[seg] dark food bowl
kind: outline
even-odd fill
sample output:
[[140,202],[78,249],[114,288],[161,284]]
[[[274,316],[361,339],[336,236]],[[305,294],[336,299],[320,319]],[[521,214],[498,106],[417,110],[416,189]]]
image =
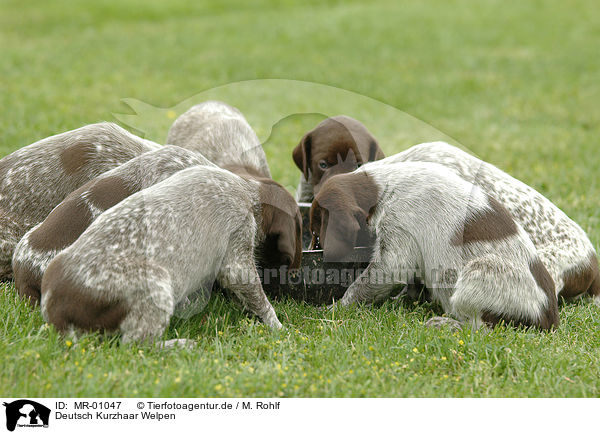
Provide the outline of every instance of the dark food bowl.
[[259,272],[265,293],[270,298],[278,299],[289,297],[296,300],[318,305],[330,304],[335,300],[339,300],[353,281],[357,279],[369,264],[372,252],[371,247],[356,247],[353,252],[342,262],[324,262],[323,250],[310,250],[311,236],[309,229],[309,217],[310,203],[298,203],[303,221],[303,251],[302,264],[299,271],[291,272],[285,267],[274,269],[259,268]]

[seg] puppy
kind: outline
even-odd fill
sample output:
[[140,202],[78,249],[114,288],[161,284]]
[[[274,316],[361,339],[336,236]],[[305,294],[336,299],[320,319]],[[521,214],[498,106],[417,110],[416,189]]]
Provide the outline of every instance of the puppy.
[[505,206],[513,217],[525,230],[534,244],[541,260],[554,280],[557,293],[564,297],[574,297],[587,293],[593,296],[595,303],[600,304],[600,274],[595,249],[583,229],[549,200],[540,193],[494,166],[444,142],[434,142],[417,145],[405,151],[380,161],[376,164],[393,164],[403,161],[420,161],[440,163],[462,178],[478,186]]
[[[375,236],[374,251],[371,263],[364,272],[348,289],[339,303],[343,306],[358,302],[370,303],[385,300],[396,286],[407,285],[418,279],[429,289],[432,299],[440,304],[445,312],[476,327],[485,323],[494,324],[501,321],[547,329],[558,326],[557,300],[552,279],[537,255],[534,245],[521,227],[499,202],[476,186],[462,179],[444,166],[432,163],[413,162],[384,165],[370,163],[352,173],[335,176],[326,181],[311,207],[311,230],[323,247],[326,257],[339,260],[351,251],[361,230],[367,230]],[[428,324],[437,325],[452,319],[434,318]]]
[[378,160],[385,157],[376,140],[363,124],[356,120],[347,116],[336,116],[324,120],[313,129],[304,135],[300,142],[293,150],[293,160],[303,174],[297,192],[297,198],[299,202],[312,202],[314,196],[319,190],[321,183],[335,174],[351,172],[365,162]]
[[11,261],[15,246],[26,232],[45,218],[51,210],[63,200],[65,196],[97,176],[143,153],[157,149],[161,145],[140,138],[112,123],[101,123],[90,125],[44,139],[16,151],[0,160],[0,279],[12,279]]
[[232,166],[244,167],[263,178],[271,178],[269,169],[264,151],[256,134],[238,109],[220,101],[208,101],[194,106],[177,118],[168,132],[167,143],[199,152],[219,167]]
[[33,305],[39,302],[42,275],[50,261],[62,250],[72,244],[91,223],[103,212],[136,192],[162,181],[180,170],[197,165],[217,167],[198,153],[174,146],[167,146],[145,153],[99,176],[68,195],[57,207],[53,209],[45,220],[26,233],[16,247],[12,262],[15,285],[20,295],[29,299]]
[[[73,329],[120,333],[124,341],[156,340],[168,325],[175,306],[192,293],[199,291],[207,293],[215,280],[223,287],[233,291],[243,305],[271,327],[281,327],[274,310],[263,292],[255,265],[254,248],[264,242],[269,235],[264,228],[269,225],[270,213],[263,199],[276,200],[268,186],[254,181],[244,180],[231,172],[218,168],[198,166],[178,172],[167,179],[129,197],[100,215],[73,244],[64,250],[51,261],[42,279],[41,307],[44,318],[63,333]],[[267,204],[284,209],[295,204]]]
[[[222,102],[216,101],[209,101],[192,107],[175,121],[168,134],[167,142],[201,153],[218,166],[235,173],[245,179],[262,183],[267,191],[274,195],[274,200],[263,199],[268,208],[270,228],[266,232],[277,235],[268,237],[256,254],[259,259],[268,263],[276,263],[275,258],[282,258],[285,265],[290,266],[300,261],[302,245],[297,239],[297,234],[301,233],[302,221],[298,206],[279,209],[275,205],[280,203],[289,204],[296,202],[283,186],[272,180],[264,151],[255,133],[239,110]],[[282,256],[276,252],[286,252],[290,253]]]

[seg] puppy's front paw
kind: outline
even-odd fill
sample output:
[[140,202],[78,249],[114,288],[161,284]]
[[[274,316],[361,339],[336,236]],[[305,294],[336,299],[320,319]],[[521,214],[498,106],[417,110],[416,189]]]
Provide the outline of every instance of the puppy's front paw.
[[264,324],[271,328],[271,329],[276,330],[282,329],[282,327],[283,327],[276,314],[272,307],[271,307],[261,318]]
[[434,317],[430,319],[425,323],[426,327],[434,327],[439,329],[443,327],[448,327],[452,330],[458,330],[462,329],[462,323],[454,319],[447,317],[441,317],[437,316],[439,317]]

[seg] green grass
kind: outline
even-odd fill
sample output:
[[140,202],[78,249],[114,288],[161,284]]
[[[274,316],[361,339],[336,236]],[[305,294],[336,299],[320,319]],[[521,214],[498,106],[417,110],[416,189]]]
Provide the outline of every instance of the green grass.
[[[204,2],[123,0],[119,2],[31,1],[0,0],[0,108],[0,155],[4,155],[48,135],[102,120],[114,120],[113,113],[135,114],[120,99],[132,98],[179,113],[201,96],[216,96],[239,105],[263,139],[274,177],[292,189],[299,177],[289,153],[304,131],[314,125],[322,114],[349,113],[364,121],[377,134],[387,154],[426,139],[450,138],[540,190],[583,226],[597,248],[600,240],[600,187],[598,183],[600,120],[600,11],[594,1],[473,2],[469,1],[345,2]],[[273,303],[285,329],[274,333],[216,294],[204,312],[186,321],[175,319],[166,334],[197,339],[198,349],[164,351],[88,336],[71,346],[43,323],[41,315],[17,299],[12,285],[0,287],[0,361],[0,396],[600,396],[600,310],[585,300],[560,307],[561,326],[554,334],[500,327],[489,333],[425,329],[423,322],[435,313],[435,306],[387,303],[377,308],[351,309],[329,313],[291,300]],[[147,117],[139,113],[128,126],[163,141],[171,118],[166,109]],[[268,78],[292,79],[325,84],[357,93],[343,96],[338,90],[277,82],[209,91],[214,87],[238,81]],[[278,119],[278,114],[310,113]],[[392,112],[383,103],[400,109]]]

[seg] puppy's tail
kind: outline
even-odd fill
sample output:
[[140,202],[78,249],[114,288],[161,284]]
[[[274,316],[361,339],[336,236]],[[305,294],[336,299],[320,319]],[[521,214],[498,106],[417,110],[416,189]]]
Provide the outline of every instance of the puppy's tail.
[[544,330],[558,326],[558,313],[553,281],[537,257],[529,264],[522,264],[491,254],[471,261],[466,264],[457,280],[454,293],[450,300],[454,315],[461,319],[471,321],[476,327],[484,323],[494,325],[502,321],[517,325],[534,326]]

